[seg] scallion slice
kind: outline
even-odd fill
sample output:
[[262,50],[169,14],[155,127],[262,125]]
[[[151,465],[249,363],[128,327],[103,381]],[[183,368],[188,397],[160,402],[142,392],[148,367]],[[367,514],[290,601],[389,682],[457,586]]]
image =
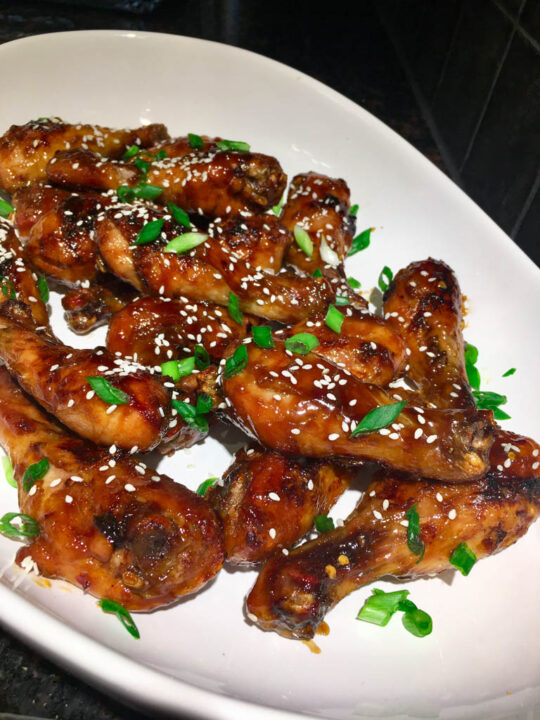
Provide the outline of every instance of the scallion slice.
[[163,227],[164,219],[160,219],[147,222],[138,234],[134,244],[139,245],[146,244],[155,241],[160,234]]
[[334,520],[326,515],[323,514],[315,516],[314,520],[314,524],[315,528],[319,533],[323,533],[328,532],[335,529]]
[[140,147],[136,145],[131,145],[124,153],[122,159],[125,161],[129,160],[140,152]]
[[0,216],[5,217],[7,217],[12,211],[13,213],[14,208],[12,205],[0,198]]
[[323,277],[322,271],[318,268],[313,272],[312,276],[313,278],[322,277]]
[[16,292],[15,287],[12,281],[4,276],[0,276],[0,288],[4,296],[10,299],[16,299]]
[[510,368],[504,373],[503,373],[502,377],[507,377],[512,375],[516,372],[516,368]]
[[223,140],[216,143],[217,146],[220,150],[227,151],[248,152],[250,150],[250,146],[248,143],[240,141]]
[[467,377],[471,388],[479,390],[480,384],[480,373],[476,367],[476,363],[478,359],[478,349],[474,346],[466,342],[465,347],[465,365]]
[[207,234],[195,232],[188,232],[174,238],[164,247],[164,252],[172,252],[181,253],[192,249],[204,243],[208,238]]
[[195,364],[198,370],[204,370],[209,367],[211,363],[211,359],[209,354],[205,347],[200,344],[196,344],[194,350],[194,354]]
[[99,376],[85,377],[91,387],[100,398],[109,404],[125,404],[129,402],[130,396],[126,393],[112,385],[107,379]]
[[274,214],[274,215],[278,216],[280,215],[285,198],[285,193],[284,193],[281,198],[281,199],[278,204],[272,207],[271,209]]
[[134,186],[130,186],[124,185],[117,188],[116,193],[119,199],[123,202],[129,202],[136,198],[148,200],[154,200],[162,194],[163,188],[149,184],[145,182],[141,182]]
[[239,298],[232,292],[229,293],[228,311],[230,316],[237,324],[242,325],[243,323],[243,316],[241,310],[240,311]]
[[350,301],[349,297],[336,295],[335,297],[335,301],[334,301],[336,306],[345,306],[350,305]]
[[45,275],[40,275],[37,282],[37,286],[39,294],[41,299],[45,304],[49,301],[50,293],[47,281]]
[[359,207],[359,205],[358,204],[354,204],[351,208],[349,214],[354,217],[356,217]]
[[306,355],[318,346],[319,342],[316,336],[310,333],[298,333],[285,340],[285,348],[289,351],[297,354]]
[[195,357],[188,357],[181,360],[173,360],[165,362],[161,366],[161,371],[162,375],[169,376],[175,381],[179,380],[182,377],[188,376],[193,373],[195,366]]
[[211,396],[209,394],[202,392],[197,396],[196,405],[196,413],[200,415],[208,413],[212,409],[213,403]]
[[218,482],[218,478],[212,477],[202,482],[198,487],[196,491],[196,495],[204,496],[209,488],[213,486]]
[[373,409],[366,414],[351,434],[350,437],[354,437],[361,434],[377,431],[390,425],[399,415],[407,403],[407,400],[380,406]]
[[240,345],[229,358],[227,358],[225,366],[225,378],[228,379],[241,372],[247,367],[248,361],[248,353],[246,345]]
[[200,135],[192,133],[188,133],[188,137],[189,143],[191,148],[196,149],[201,149],[204,147],[204,143],[203,139]]
[[97,603],[105,613],[110,613],[115,614],[127,631],[136,639],[140,639],[140,633],[132,617],[128,610],[118,603],[109,599],[103,598]]
[[340,334],[342,326],[344,319],[344,315],[339,311],[338,311],[334,305],[330,305],[327,312],[325,319],[325,323],[331,330],[337,334]]
[[197,410],[197,407],[185,402],[174,399],[171,402],[172,407],[177,411],[179,415],[187,424],[192,426],[199,430],[202,434],[208,432],[208,421],[204,415]]
[[368,228],[362,232],[354,238],[351,244],[351,247],[348,253],[348,258],[363,250],[367,248],[370,244],[370,236],[373,228]]
[[393,278],[393,272],[388,266],[384,266],[379,276],[378,281],[378,285],[381,291],[384,292],[387,290]]
[[27,493],[35,483],[38,480],[44,477],[49,470],[50,466],[49,460],[45,457],[39,461],[27,467],[23,475],[22,482],[23,488]]
[[192,228],[190,220],[188,213],[176,205],[168,201],[167,206],[174,220],[188,229]]
[[252,326],[252,336],[255,343],[258,347],[268,349],[273,349],[275,346],[272,336],[272,331],[271,327],[267,326]]
[[433,624],[430,615],[421,609],[416,608],[404,613],[402,619],[402,623],[406,630],[417,637],[424,637],[430,634],[432,631]]
[[[10,512],[3,515],[0,519],[0,533],[7,537],[15,539],[28,538],[34,537],[38,535],[40,531],[39,525],[35,519],[26,514],[15,512]],[[20,518],[20,526],[14,525],[13,522],[16,518]]]
[[405,513],[405,515],[408,520],[407,533],[407,544],[412,553],[420,557],[417,562],[422,561],[425,551],[425,544],[421,538],[421,529],[417,505],[415,502]]
[[295,225],[294,230],[294,238],[296,242],[301,249],[307,256],[311,258],[313,254],[313,243],[307,231],[299,225]]
[[471,549],[466,542],[461,542],[450,555],[450,563],[460,571],[466,577],[470,572],[477,560],[477,556]]
[[398,611],[400,602],[406,599],[410,591],[404,590],[387,593],[378,589],[374,589],[372,595],[367,599],[356,618],[380,626],[386,626],[394,614]]
[[2,464],[6,480],[9,485],[17,489],[17,483],[14,477],[14,471],[9,457],[5,455],[2,459]]
[[350,287],[356,290],[360,288],[361,284],[358,280],[353,277],[350,277],[346,279]]
[[140,157],[136,157],[134,161],[134,165],[140,170],[143,175],[145,181],[147,174],[150,167],[150,162],[145,160]]

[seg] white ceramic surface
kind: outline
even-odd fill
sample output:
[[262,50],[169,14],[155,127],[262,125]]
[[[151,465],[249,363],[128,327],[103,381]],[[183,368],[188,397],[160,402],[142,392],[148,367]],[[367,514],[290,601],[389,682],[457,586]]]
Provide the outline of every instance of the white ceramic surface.
[[[17,545],[0,537],[0,618],[4,624],[46,654],[114,694],[150,708],[204,718],[244,720],[297,717],[296,713],[343,720],[351,718],[538,718],[540,705],[540,573],[540,523],[536,523],[523,540],[502,554],[479,563],[468,578],[458,576],[405,583],[414,601],[433,615],[434,633],[423,640],[407,634],[396,618],[386,629],[355,621],[355,615],[372,589],[364,588],[349,597],[327,616],[332,634],[318,640],[323,653],[313,656],[304,645],[259,631],[243,621],[242,600],[254,580],[254,573],[222,573],[204,592],[169,609],[136,618],[143,638],[136,643],[113,617],[99,612],[95,600],[60,582],[45,589],[10,565]],[[0,129],[41,116],[58,115],[67,120],[129,126],[157,121],[166,123],[173,134],[189,131],[248,141],[255,149],[276,155],[289,175],[311,169],[346,178],[359,205],[358,228],[376,227],[370,248],[349,260],[348,271],[370,289],[384,264],[394,269],[432,254],[454,267],[470,306],[465,337],[480,348],[479,368],[486,388],[508,394],[509,428],[539,437],[538,397],[534,392],[540,345],[534,309],[540,306],[539,271],[493,222],[425,158],[371,115],[328,88],[294,70],[248,52],[189,38],[131,32],[95,31],[33,37],[1,46],[2,90]],[[162,461],[159,467],[194,489],[204,478],[224,471],[230,454],[216,439],[209,439],[202,445]],[[16,492],[0,481],[0,514],[16,507]],[[58,298],[54,298],[54,324],[64,341],[81,344],[63,325]],[[99,331],[83,341],[90,346],[103,338]],[[516,375],[502,379],[501,374],[515,365]]]

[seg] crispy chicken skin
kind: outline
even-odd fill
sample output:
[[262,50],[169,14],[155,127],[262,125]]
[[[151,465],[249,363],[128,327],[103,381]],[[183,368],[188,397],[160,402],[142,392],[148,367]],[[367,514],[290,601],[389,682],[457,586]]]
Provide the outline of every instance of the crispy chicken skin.
[[391,428],[350,437],[351,432],[365,415],[374,408],[391,402],[392,398],[385,390],[373,384],[361,382],[347,371],[312,353],[300,356],[287,355],[284,344],[276,338],[274,350],[260,349],[252,343],[247,345],[248,363],[245,369],[229,378],[222,376],[222,387],[228,406],[227,416],[249,435],[265,446],[282,453],[309,457],[346,458],[351,461],[376,460],[394,469],[415,473],[438,480],[458,483],[478,478],[486,472],[489,451],[493,441],[493,429],[490,412],[474,410],[436,410],[405,406]]
[[160,159],[152,162],[145,177],[143,172],[132,163],[105,159],[96,153],[84,150],[70,150],[57,153],[47,165],[47,177],[53,184],[70,189],[114,190],[121,185],[133,186],[142,181],[161,188],[160,201],[174,203],[189,213],[195,213],[212,218],[251,212],[262,213],[279,201],[286,184],[286,176],[277,160],[270,156],[260,154],[223,151],[196,151],[184,156]]
[[[116,357],[104,349],[78,350],[48,339],[35,332],[28,323],[24,307],[14,300],[0,306],[0,357],[10,372],[27,392],[31,395],[47,410],[73,431],[98,444],[130,449],[137,445],[139,450],[150,450],[160,442],[168,426],[170,402],[169,391],[143,367]],[[103,377],[115,387],[128,395],[128,401],[115,407],[101,399],[90,387],[87,377]]]
[[250,447],[237,453],[231,466],[224,475],[223,485],[217,484],[208,489],[205,496],[218,515],[223,525],[226,559],[231,565],[248,566],[264,561],[277,549],[288,548],[308,532],[312,528],[315,515],[326,514],[347,487],[350,477],[346,469],[330,463],[298,459],[293,460],[259,447]]
[[0,139],[0,188],[10,193],[31,183],[46,180],[46,166],[57,152],[75,148],[92,151],[100,155],[113,158],[120,157],[128,145],[137,144],[144,148],[169,137],[164,125],[158,124],[150,125],[133,130],[121,129],[117,130],[105,127],[85,124],[68,124],[57,118],[48,118],[29,122],[21,126],[12,125]]
[[321,244],[323,237],[331,250],[337,254],[339,262],[343,262],[350,249],[355,229],[355,218],[350,215],[350,192],[345,180],[332,178],[313,172],[309,172],[294,177],[280,218],[284,226],[292,232],[297,224],[307,231],[313,244],[313,253],[310,257],[295,243],[290,246],[286,261],[311,275],[317,269],[323,269],[328,262],[321,254]]
[[[343,526],[293,550],[286,556],[277,554],[266,563],[247,599],[247,611],[261,628],[296,638],[311,638],[328,610],[353,590],[380,577],[417,578],[453,568],[448,558],[461,542],[466,542],[479,559],[504,549],[523,536],[540,512],[540,479],[530,463],[524,475],[495,478],[490,471],[483,479],[463,484],[434,484],[407,476],[380,471],[368,488],[363,498]],[[417,506],[425,552],[421,560],[408,549],[405,512],[413,505]]]
[[32,228],[41,217],[58,206],[63,199],[68,198],[71,194],[69,191],[43,184],[44,183],[33,183],[33,184],[20,188],[13,193],[12,200],[12,204],[15,208],[14,219],[14,224],[17,232],[22,241],[26,241]]
[[0,217],[0,303],[15,298],[27,306],[36,325],[49,331],[49,319],[46,306],[40,295],[35,277],[25,262],[22,248],[12,224],[7,220]]
[[107,336],[107,348],[115,355],[118,351],[125,357],[131,357],[145,365],[155,366],[172,359],[177,359],[192,355],[196,345],[202,345],[213,360],[221,359],[230,343],[240,340],[246,336],[248,321],[245,316],[241,325],[231,319],[227,310],[211,303],[146,297],[131,303],[114,315],[111,320]]
[[427,405],[443,408],[467,408],[475,405],[466,375],[462,331],[462,298],[457,280],[452,270],[445,263],[431,259],[412,263],[397,273],[384,296],[384,316],[390,326],[404,338],[410,351],[408,376],[413,382]]
[[88,288],[80,287],[68,290],[62,298],[62,306],[64,310],[64,318],[72,331],[78,334],[85,334],[109,321],[113,316],[137,298],[137,292],[133,287],[123,282],[110,274],[100,274]]
[[[10,456],[19,488],[20,510],[39,522],[40,534],[16,553],[19,564],[29,556],[45,576],[67,580],[95,596],[114,600],[130,610],[148,610],[171,603],[178,597],[197,590],[220,570],[223,559],[222,531],[215,515],[204,500],[183,486],[133,460],[121,457],[70,434],[53,422],[25,396],[2,367],[0,371],[0,442]],[[44,458],[49,460],[50,468],[28,493],[23,487],[22,477],[26,468]]]

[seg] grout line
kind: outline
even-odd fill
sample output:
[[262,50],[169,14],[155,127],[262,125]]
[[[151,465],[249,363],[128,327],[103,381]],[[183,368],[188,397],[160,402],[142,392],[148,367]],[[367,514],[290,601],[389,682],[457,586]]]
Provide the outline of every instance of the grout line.
[[516,24],[517,32],[539,52],[540,52],[540,45],[539,41],[526,30],[520,23],[522,12],[526,3],[526,0],[522,0],[522,3],[515,17],[512,16],[505,7],[500,4],[500,0],[491,0],[496,4],[499,9],[511,22]]
[[458,15],[450,42],[446,52],[446,55],[436,84],[431,97],[428,101],[433,107],[435,104],[436,98],[445,76],[452,51],[457,40],[459,30],[463,21],[464,13],[464,3],[462,2],[459,9]]
[[515,239],[532,204],[540,187],[540,170],[539,170],[530,190],[528,195],[511,231],[510,236]]

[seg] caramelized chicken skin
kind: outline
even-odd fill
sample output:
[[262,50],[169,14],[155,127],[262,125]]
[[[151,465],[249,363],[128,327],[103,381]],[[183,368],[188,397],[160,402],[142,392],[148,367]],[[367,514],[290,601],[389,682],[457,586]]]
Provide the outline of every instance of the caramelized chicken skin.
[[78,334],[84,334],[108,322],[110,318],[136,299],[137,293],[133,287],[123,282],[111,274],[100,274],[92,283],[90,287],[81,287],[68,290],[62,298],[62,306],[64,310],[64,318],[72,331]]
[[[381,471],[368,488],[365,495],[344,525],[291,551],[288,556],[276,555],[267,561],[247,599],[248,615],[264,630],[273,630],[288,637],[311,638],[328,610],[353,590],[380,577],[417,578],[453,568],[448,558],[460,543],[465,541],[479,560],[509,546],[522,536],[540,513],[540,480],[538,471],[524,477],[495,478],[491,473],[476,481],[462,484],[433,484],[423,480]],[[422,560],[410,550],[407,543],[406,512],[413,504],[417,507],[425,553]]]
[[217,484],[208,489],[205,496],[222,521],[227,562],[234,565],[249,566],[266,559],[277,549],[288,548],[312,528],[315,516],[327,513],[346,488],[350,479],[348,471],[342,467],[321,461],[293,460],[259,447],[250,447],[237,453],[231,466],[224,475],[223,484]]
[[[223,559],[222,532],[217,518],[204,500],[183,486],[133,460],[114,455],[67,432],[54,423],[25,396],[2,367],[0,371],[0,442],[10,456],[19,488],[20,510],[38,521],[40,533],[17,552],[17,562],[30,556],[44,576],[67,580],[95,596],[114,600],[130,610],[149,610],[172,602],[178,597],[197,590],[220,570]],[[48,472],[27,491],[21,483],[25,469],[46,457],[50,465]]]
[[376,460],[398,470],[416,473],[435,479],[452,482],[462,482],[480,477],[486,472],[488,454],[494,438],[490,412],[470,410],[435,410],[406,406],[390,429],[350,437],[351,433],[363,417],[377,406],[388,404],[393,400],[386,391],[373,384],[361,382],[347,371],[311,353],[302,356],[287,354],[283,342],[276,339],[274,350],[263,350],[252,343],[247,345],[248,363],[242,371],[222,380],[223,391],[228,405],[227,415],[236,424],[262,444],[278,452],[309,457],[346,458],[351,461]]
[[19,237],[26,242],[32,228],[39,219],[50,211],[57,207],[63,199],[68,198],[71,194],[69,191],[43,184],[44,183],[35,183],[20,188],[13,193],[12,200],[12,204],[15,210],[14,217],[14,224]]
[[68,124],[57,118],[43,118],[20,126],[12,125],[0,139],[0,188],[10,193],[31,183],[46,180],[46,164],[54,157],[57,152],[75,148],[92,151],[100,155],[113,158],[121,156],[127,146],[134,144],[146,147],[169,137],[164,125],[154,124],[132,130],[121,129],[117,130],[101,126],[84,124]]

